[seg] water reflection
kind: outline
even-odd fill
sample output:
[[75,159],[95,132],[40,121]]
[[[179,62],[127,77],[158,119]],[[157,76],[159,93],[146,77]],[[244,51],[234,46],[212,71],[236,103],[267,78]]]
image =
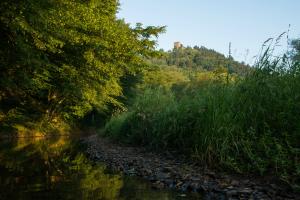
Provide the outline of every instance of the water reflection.
[[16,140],[6,140],[0,142],[0,199],[17,199],[21,200],[34,199],[101,199],[105,200],[124,199],[180,199],[179,194],[169,191],[163,191],[153,190],[149,184],[134,178],[124,177],[118,174],[112,174],[108,172],[105,166],[91,163],[82,153],[78,153],[79,149],[78,143],[75,143],[74,140],[67,137],[58,137],[49,139],[39,138],[20,138]]

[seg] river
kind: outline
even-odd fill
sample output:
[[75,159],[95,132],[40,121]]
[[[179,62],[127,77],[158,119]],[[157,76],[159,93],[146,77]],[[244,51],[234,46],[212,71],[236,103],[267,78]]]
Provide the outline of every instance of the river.
[[112,172],[103,164],[95,163],[90,161],[83,152],[84,147],[78,142],[78,137],[71,137],[65,136],[63,137],[52,137],[47,139],[38,137],[30,138],[0,139],[0,200],[33,200],[31,199],[51,200],[80,199],[85,200],[89,199],[118,200],[145,200],[197,199],[197,197],[190,194],[179,193],[171,190],[158,190],[153,188],[151,184],[136,177],[128,177],[116,172]]

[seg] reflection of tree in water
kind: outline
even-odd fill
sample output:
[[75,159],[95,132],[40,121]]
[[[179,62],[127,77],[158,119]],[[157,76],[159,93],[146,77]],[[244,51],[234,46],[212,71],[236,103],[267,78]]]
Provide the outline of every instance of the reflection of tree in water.
[[[123,185],[123,181],[120,175],[113,175],[105,173],[106,169],[104,166],[96,165],[91,165],[84,155],[78,154],[75,158],[71,159],[65,158],[65,161],[69,168],[67,171],[68,175],[67,176],[73,184],[69,185],[72,187],[77,183],[77,185],[76,196],[79,199],[106,199],[110,200],[117,199],[119,195],[119,192]],[[60,182],[64,185],[66,183]],[[61,187],[58,184],[57,187]],[[69,197],[71,198],[74,194]]]
[[32,139],[26,138],[21,138],[11,141],[0,141],[0,200],[12,199],[17,200],[27,200],[31,199],[52,200],[79,199],[86,200],[90,199],[113,200],[117,199],[122,200],[142,199],[143,200],[159,200],[180,199],[179,195],[172,192],[163,190],[153,190],[149,184],[140,180],[129,177],[123,177],[117,174],[109,174],[104,166],[90,162],[83,154],[79,153],[81,147],[68,138],[64,137],[47,139],[37,138]]
[[105,173],[105,167],[91,164],[83,154],[76,154],[78,147],[73,145],[68,138],[59,138],[48,140],[31,140],[23,138],[15,141],[1,142],[0,147],[0,199],[35,199],[39,198],[48,199],[117,199],[119,192],[123,185],[123,181],[119,175],[113,175]]

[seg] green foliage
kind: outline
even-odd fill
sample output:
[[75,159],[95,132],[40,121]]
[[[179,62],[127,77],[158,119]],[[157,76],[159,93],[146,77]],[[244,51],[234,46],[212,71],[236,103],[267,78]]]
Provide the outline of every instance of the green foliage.
[[138,88],[143,89],[147,87],[162,87],[168,89],[169,89],[176,84],[182,84],[187,82],[190,81],[188,76],[188,72],[185,70],[173,66],[169,67],[170,66],[167,66],[163,67],[159,67],[148,70],[143,73],[141,83],[137,85]]
[[195,46],[194,48],[188,47],[186,48],[184,47],[177,49],[176,48],[171,51],[165,52],[161,52],[162,56],[160,58],[156,58],[150,59],[150,62],[156,65],[162,66],[166,65],[171,66],[176,66],[181,68],[188,69],[207,71],[214,71],[223,68],[227,68],[229,73],[235,73],[241,75],[245,75],[249,70],[249,66],[246,65],[233,60],[231,57],[227,58],[222,54],[215,51],[202,46],[202,47]]
[[71,120],[80,118],[93,110],[103,111],[116,107],[122,107],[122,102],[117,98],[123,95],[123,90],[119,80],[124,76],[138,72],[140,68],[145,67],[144,58],[155,54],[155,42],[152,38],[164,31],[164,27],[148,27],[144,28],[138,23],[136,28],[131,28],[122,20],[115,18],[118,7],[118,0],[103,1],[99,0],[82,1],[70,0],[58,0],[36,1],[32,0],[12,1],[3,0],[0,4],[0,32],[1,36],[0,59],[1,72],[0,77],[0,98],[1,110],[5,115],[13,109],[23,110],[22,113],[33,120],[37,120],[45,117],[49,122],[58,117],[62,120]]
[[120,196],[120,192],[124,182],[121,175],[117,174],[109,174],[107,168],[103,165],[98,165],[92,162],[84,155],[78,152],[79,145],[75,144],[67,137],[37,138],[24,137],[19,138],[14,141],[1,141],[0,147],[1,167],[1,190],[1,198],[8,199],[30,199],[39,198],[62,199],[108,199],[106,200],[116,199]]
[[187,84],[181,89],[174,87],[169,90],[164,90],[160,88],[154,88],[148,89],[136,98],[134,103],[127,112],[113,118],[106,126],[106,135],[112,136],[128,142],[150,146],[155,149],[172,148],[185,153],[205,165],[229,169],[239,172],[253,172],[263,174],[276,174],[282,179],[292,184],[299,184],[299,178],[300,128],[299,124],[300,116],[298,111],[300,107],[300,87],[299,64],[287,61],[284,55],[283,59],[273,60],[267,52],[262,57],[256,68],[250,73],[242,78],[228,76],[222,70],[209,77],[204,73],[200,82],[194,80]]

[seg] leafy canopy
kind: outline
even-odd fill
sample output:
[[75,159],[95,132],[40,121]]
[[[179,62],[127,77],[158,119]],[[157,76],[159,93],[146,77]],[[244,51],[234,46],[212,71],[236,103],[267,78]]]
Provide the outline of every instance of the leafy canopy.
[[0,100],[2,111],[7,113],[14,109],[35,113],[39,116],[46,115],[51,118],[58,115],[66,119],[78,118],[83,116],[92,109],[104,110],[111,106],[122,106],[117,97],[122,95],[122,87],[119,80],[127,74],[134,74],[146,65],[143,61],[145,57],[153,56],[155,52],[155,36],[164,31],[164,27],[156,27],[152,26],[143,28],[142,24],[137,24],[136,28],[132,28],[122,20],[115,18],[118,10],[118,0],[47,0],[43,1],[25,0],[18,1],[4,0],[0,2],[0,65],[1,69],[0,78]]

